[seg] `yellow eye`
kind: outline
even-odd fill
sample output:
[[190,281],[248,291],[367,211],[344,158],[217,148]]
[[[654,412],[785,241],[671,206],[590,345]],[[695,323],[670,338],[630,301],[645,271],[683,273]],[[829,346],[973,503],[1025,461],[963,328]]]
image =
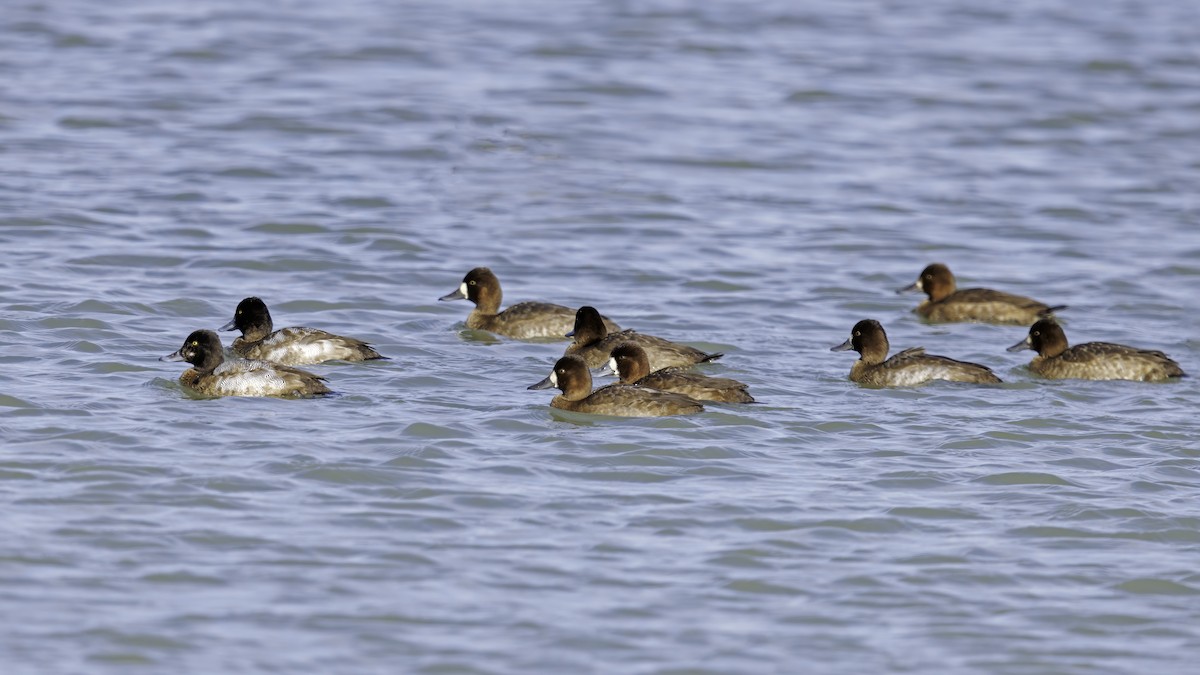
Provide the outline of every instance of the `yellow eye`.
[[468,282],[469,285],[474,286],[478,283],[474,280],[472,280]]
[[198,341],[192,341],[192,346],[198,346]]
[[861,332],[859,331],[855,331],[854,334],[854,336],[861,336]]

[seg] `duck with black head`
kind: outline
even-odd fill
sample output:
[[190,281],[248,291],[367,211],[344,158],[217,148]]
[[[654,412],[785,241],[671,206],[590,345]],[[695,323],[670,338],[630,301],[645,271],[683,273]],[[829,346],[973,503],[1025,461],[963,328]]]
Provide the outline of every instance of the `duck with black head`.
[[890,346],[884,329],[877,320],[865,319],[855,324],[851,332],[851,337],[842,344],[832,347],[830,351],[841,351],[854,350],[861,355],[851,368],[849,379],[864,385],[879,387],[899,387],[920,385],[933,380],[992,384],[1002,382],[991,369],[976,363],[960,361],[944,356],[926,354],[924,347],[914,347],[887,358]]
[[694,414],[705,410],[700,403],[684,395],[634,386],[619,384],[608,385],[592,391],[592,381],[588,367],[581,358],[571,355],[560,357],[549,375],[539,382],[529,386],[530,390],[557,388],[562,392],[551,400],[551,407],[575,412],[624,417],[651,417]]
[[683,394],[695,400],[732,403],[753,403],[754,399],[747,391],[748,385],[733,379],[712,377],[676,367],[664,368],[651,372],[646,350],[634,343],[624,342],[613,349],[605,367],[607,373],[618,375],[620,384],[634,385],[641,387]]
[[[499,281],[495,274],[487,267],[477,267],[468,272],[457,289],[439,298],[439,301],[468,300],[476,306],[465,321],[468,328],[486,331],[512,338],[524,340],[542,338],[562,339],[573,326],[575,312],[568,307],[544,302],[528,301],[515,304],[500,312],[502,293]],[[604,321],[609,330],[621,330],[616,323],[604,316]]]
[[912,311],[932,322],[975,322],[1008,325],[1027,325],[1058,310],[1066,309],[1066,305],[1050,306],[1027,297],[985,288],[957,289],[955,277],[945,264],[935,263],[927,266],[913,284],[897,290],[897,294],[915,290],[923,291],[928,297]]
[[336,335],[320,329],[304,327],[288,327],[273,331],[273,322],[266,303],[257,297],[244,298],[237,306],[233,318],[219,329],[223,331],[238,330],[243,334],[233,341],[231,348],[236,354],[245,358],[265,360],[285,365],[305,365],[322,363],[330,360],[359,361],[386,359],[367,343],[357,339]]
[[324,384],[324,378],[302,370],[266,361],[237,358],[226,359],[219,336],[211,330],[196,330],[189,335],[179,350],[158,360],[163,361],[185,361],[195,366],[183,372],[179,379],[183,385],[201,394],[212,396],[262,397],[266,396],[298,398],[332,393]]
[[1160,381],[1187,376],[1180,365],[1161,351],[1142,349],[1113,343],[1093,342],[1070,346],[1059,323],[1049,319],[1042,319],[1033,324],[1024,339],[1008,348],[1010,352],[1029,349],[1038,353],[1029,365],[1031,371],[1046,378],[1065,379]]
[[565,354],[581,356],[590,368],[599,368],[607,362],[614,348],[623,343],[635,343],[646,351],[651,371],[672,367],[687,367],[721,358],[721,353],[707,353],[692,347],[628,329],[616,332],[609,332],[596,309],[590,306],[583,306],[576,311],[573,329],[566,335],[573,338],[572,344],[567,347]]

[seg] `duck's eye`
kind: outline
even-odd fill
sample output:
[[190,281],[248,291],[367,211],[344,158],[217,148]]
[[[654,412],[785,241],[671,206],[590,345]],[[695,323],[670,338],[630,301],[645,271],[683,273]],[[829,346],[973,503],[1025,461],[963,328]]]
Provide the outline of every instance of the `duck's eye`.
[[1040,336],[1040,331],[1033,331],[1032,334],[1035,338],[1036,337]]
[[198,346],[198,341],[192,341],[191,345],[194,346]]
[[475,280],[472,280],[467,283],[471,286],[473,286],[477,285],[477,282]]
[[861,331],[854,331],[853,335],[856,336],[861,336]]

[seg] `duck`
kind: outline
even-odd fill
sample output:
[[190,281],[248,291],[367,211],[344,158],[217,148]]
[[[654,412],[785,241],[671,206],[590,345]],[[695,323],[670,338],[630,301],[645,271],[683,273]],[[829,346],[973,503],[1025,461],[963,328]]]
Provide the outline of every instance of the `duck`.
[[574,355],[567,355],[558,359],[549,375],[539,382],[529,386],[529,390],[557,388],[562,392],[551,400],[551,407],[576,412],[623,417],[653,417],[695,414],[704,411],[702,404],[684,395],[624,384],[607,385],[593,391],[591,375],[583,359]]
[[851,332],[851,337],[842,344],[832,347],[831,351],[855,350],[861,357],[851,368],[849,379],[860,384],[878,387],[898,387],[919,385],[934,380],[993,384],[1002,382],[990,368],[976,363],[960,361],[944,356],[926,354],[924,347],[916,347],[904,350],[888,359],[889,343],[882,325],[875,319],[865,319],[856,323]]
[[1180,365],[1161,351],[1144,349],[1106,342],[1093,342],[1070,346],[1061,325],[1051,319],[1041,319],[1032,325],[1024,339],[1008,348],[1009,353],[1029,349],[1038,353],[1029,365],[1031,371],[1043,377],[1055,379],[1162,381],[1186,376]]
[[699,363],[714,361],[722,357],[722,353],[707,353],[695,348],[629,329],[610,333],[602,321],[599,312],[592,306],[583,306],[576,310],[573,329],[565,335],[574,339],[565,351],[565,355],[581,356],[589,368],[600,368],[607,362],[613,349],[618,345],[628,342],[640,345],[647,353],[651,371],[674,367],[687,368]]
[[195,366],[183,372],[179,379],[183,385],[201,394],[212,396],[263,397],[268,396],[296,398],[330,394],[324,378],[303,370],[267,361],[237,358],[226,359],[221,341],[216,332],[209,330],[196,330],[189,335],[180,349],[171,354],[161,357],[159,361],[185,361]]
[[975,322],[1008,325],[1029,325],[1040,318],[1051,316],[1054,312],[1066,309],[1066,305],[1051,306],[1027,297],[985,288],[956,289],[956,278],[945,264],[935,263],[927,265],[913,284],[897,290],[897,294],[920,289],[929,297],[912,311],[932,322]]
[[[500,312],[502,297],[500,282],[494,273],[487,267],[476,267],[468,272],[456,290],[441,297],[439,301],[469,300],[476,306],[465,321],[468,328],[486,331],[502,336],[524,340],[544,338],[563,339],[573,326],[575,311],[565,306],[543,302],[530,301],[518,303]],[[619,325],[604,316],[604,323],[609,330],[620,330]]]
[[224,331],[239,330],[243,334],[234,340],[231,346],[232,351],[243,358],[269,361],[283,365],[311,365],[333,360],[350,361],[362,361],[387,359],[365,342],[355,338],[336,335],[320,329],[304,327],[288,327],[273,331],[273,322],[266,303],[258,297],[247,297],[237,304],[233,318],[218,330]]
[[613,349],[604,372],[617,375],[621,384],[630,385],[683,394],[695,400],[732,403],[754,403],[754,399],[747,391],[748,385],[733,379],[712,377],[675,367],[662,369],[651,372],[646,350],[633,342],[623,342]]

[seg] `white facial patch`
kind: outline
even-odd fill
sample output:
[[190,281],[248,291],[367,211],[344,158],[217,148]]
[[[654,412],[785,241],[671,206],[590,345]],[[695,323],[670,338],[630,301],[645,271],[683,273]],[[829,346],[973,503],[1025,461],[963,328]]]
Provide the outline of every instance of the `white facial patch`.
[[556,371],[552,371],[549,377],[551,384],[557,387],[558,383],[557,373]]
[[924,291],[923,283],[923,279],[919,277],[915,283],[916,290],[917,289],[923,291]]
[[610,370],[612,374],[619,374],[618,364],[615,358],[610,358],[608,362],[607,366]]
[[459,291],[464,298],[469,297],[468,290],[468,286],[465,281],[460,284]]

